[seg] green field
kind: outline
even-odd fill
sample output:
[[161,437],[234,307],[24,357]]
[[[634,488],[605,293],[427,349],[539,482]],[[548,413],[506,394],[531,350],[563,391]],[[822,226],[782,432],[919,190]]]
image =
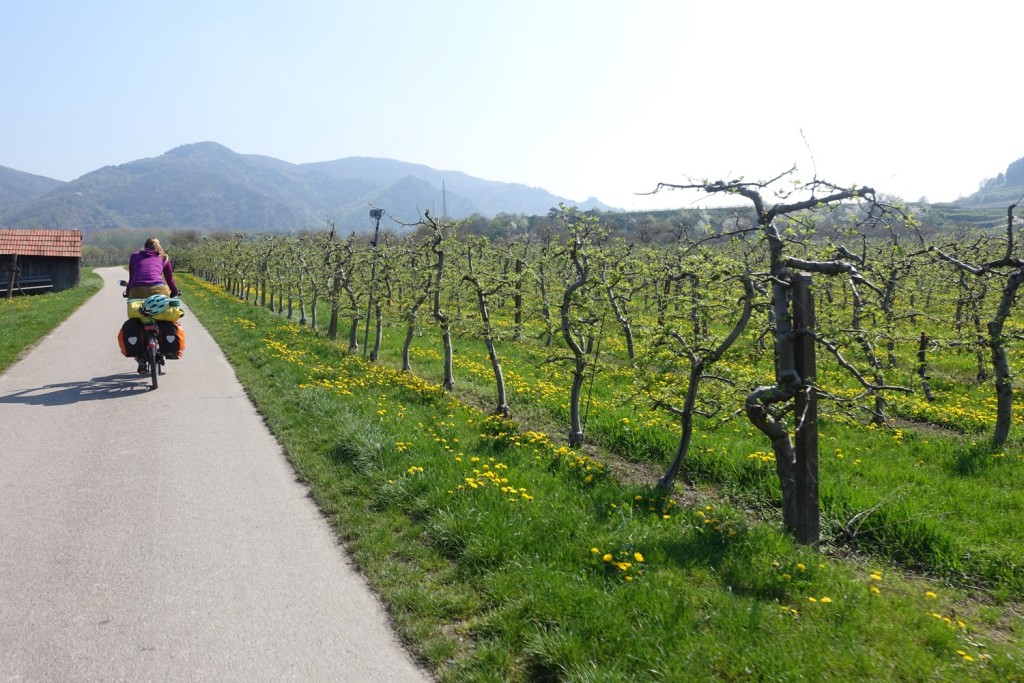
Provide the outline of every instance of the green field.
[[11,365],[20,355],[62,322],[85,301],[97,292],[103,284],[101,278],[91,270],[83,272],[80,286],[57,293],[7,298],[0,297],[0,372]]
[[[946,680],[1022,680],[1021,611],[1024,458],[1018,442],[993,450],[982,432],[992,422],[982,386],[973,400],[944,389],[972,359],[951,353],[933,374],[950,426],[870,428],[836,410],[821,417],[822,551],[797,546],[779,528],[777,480],[766,440],[742,419],[701,421],[675,495],[661,497],[654,486],[679,438],[675,421],[644,406],[609,333],[604,340],[607,357],[588,388],[585,448],[565,447],[566,370],[543,360],[550,353],[534,343],[499,343],[510,389],[513,421],[491,417],[493,386],[483,342],[469,334],[456,338],[456,391],[442,392],[440,339],[426,326],[413,346],[414,374],[397,371],[403,329],[386,327],[380,361],[372,364],[262,306],[240,301],[217,287],[185,276],[189,307],[214,336],[370,582],[381,594],[410,649],[444,680]],[[763,366],[739,353],[723,371],[739,375]],[[891,407],[912,418],[915,398]]]

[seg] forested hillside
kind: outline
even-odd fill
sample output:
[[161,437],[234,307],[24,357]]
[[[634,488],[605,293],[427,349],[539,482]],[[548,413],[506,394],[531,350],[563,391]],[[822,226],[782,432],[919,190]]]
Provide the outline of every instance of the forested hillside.
[[459,219],[475,214],[492,216],[500,212],[542,214],[564,202],[585,208],[609,209],[593,199],[580,203],[528,186],[483,180],[460,173],[386,159],[350,158],[327,162],[295,164],[264,156],[239,154],[217,143],[206,142],[181,146],[157,157],[99,169],[68,183],[44,179],[31,183],[29,174],[0,175],[0,225],[16,228],[78,228],[87,234],[109,228],[150,227],[209,230],[214,229],[281,232],[322,228],[333,222],[356,230],[366,225],[369,207],[382,207],[399,222],[414,222],[427,210]]
[[0,215],[4,214],[19,204],[23,203],[63,185],[62,181],[31,174],[5,167],[0,166]]

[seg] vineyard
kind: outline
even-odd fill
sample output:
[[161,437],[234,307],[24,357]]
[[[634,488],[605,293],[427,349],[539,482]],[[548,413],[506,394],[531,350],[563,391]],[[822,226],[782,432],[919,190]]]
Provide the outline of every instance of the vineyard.
[[[264,410],[327,513],[339,516],[339,527],[421,657],[456,679],[489,664],[509,667],[511,680],[575,679],[620,680],[654,670],[665,681],[694,674],[682,660],[698,656],[691,643],[705,626],[717,634],[708,658],[717,677],[816,675],[838,666],[838,679],[872,675],[914,679],[969,666],[1001,680],[1020,675],[1019,603],[1024,594],[1024,534],[1020,526],[1024,464],[1012,383],[1021,334],[1013,310],[1019,274],[1010,214],[1005,232],[921,237],[912,217],[872,201],[866,192],[819,186],[820,201],[794,202],[769,215],[757,191],[742,183],[729,189],[752,199],[762,221],[745,218],[719,231],[688,225],[670,245],[609,240],[597,217],[564,209],[545,227],[495,242],[461,235],[458,224],[429,216],[404,235],[247,235],[199,241],[174,257],[197,277],[188,301],[247,380],[267,385]],[[394,558],[440,576],[449,604],[427,618],[394,582]],[[773,662],[795,639],[852,639],[866,654],[837,661],[827,647],[796,662]],[[807,503],[795,462],[814,459],[814,539],[800,538]],[[653,651],[634,652],[624,662],[584,641],[625,643],[636,628]],[[421,548],[370,552],[359,550],[386,531]],[[750,627],[770,629],[770,643],[733,659]],[[643,615],[622,622],[611,610],[640,615],[626,588],[645,594]],[[366,507],[346,512],[339,490],[364,494]],[[798,280],[806,284],[803,316],[793,305]],[[686,583],[728,591],[700,599]],[[520,593],[526,573],[542,593]],[[554,626],[577,621],[596,635]],[[818,233],[823,211],[834,227]],[[325,469],[347,472],[331,484]],[[503,651],[518,638],[526,650]]]

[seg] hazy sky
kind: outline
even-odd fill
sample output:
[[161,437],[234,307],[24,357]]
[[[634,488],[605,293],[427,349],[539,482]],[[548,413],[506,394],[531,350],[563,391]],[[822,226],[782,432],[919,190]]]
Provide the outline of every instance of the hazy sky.
[[298,164],[354,156],[386,157],[493,180],[528,184],[580,202],[590,196],[624,209],[687,206],[693,199],[677,192],[638,198],[659,183],[698,178],[768,178],[796,163],[804,180],[816,175],[842,185],[865,184],[909,200],[948,201],[967,194],[1024,155],[1020,43],[1024,6],[1011,2],[824,1],[554,0],[362,0],[147,0],[0,0],[0,166],[68,181],[100,167],[159,155],[179,145],[210,140],[245,154],[262,154]]

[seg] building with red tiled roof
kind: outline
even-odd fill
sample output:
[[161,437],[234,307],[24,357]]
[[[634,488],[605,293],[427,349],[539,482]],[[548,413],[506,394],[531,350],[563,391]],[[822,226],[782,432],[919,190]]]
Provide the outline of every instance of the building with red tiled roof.
[[[28,290],[27,283],[51,283],[53,288],[44,291],[59,291],[77,286],[80,280],[80,270],[82,254],[82,232],[78,230],[32,230],[0,229],[0,296],[10,289],[17,291],[20,282]],[[11,288],[12,275],[14,282]]]

